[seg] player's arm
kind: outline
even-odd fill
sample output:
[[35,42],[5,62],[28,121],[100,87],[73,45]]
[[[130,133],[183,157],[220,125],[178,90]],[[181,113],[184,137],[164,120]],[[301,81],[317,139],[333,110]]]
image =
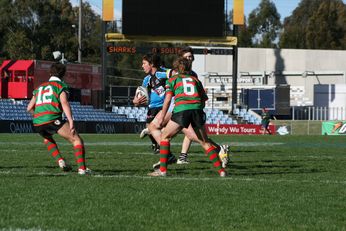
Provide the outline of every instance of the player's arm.
[[134,101],[132,101],[135,106],[145,105],[147,101],[147,100],[145,96],[141,96],[139,97],[135,96],[133,100]]
[[172,89],[170,81],[167,78],[165,88],[166,88],[165,97],[163,105],[161,112],[162,113],[159,113],[157,118],[158,122],[159,125],[162,126],[165,117],[169,108],[172,98],[174,94]]
[[[141,96],[139,97],[136,95],[135,94],[133,101],[132,101],[135,107],[136,106],[145,105],[147,104],[147,100],[145,96]],[[145,77],[143,81],[142,86],[147,88],[148,84],[148,77]]]
[[33,96],[27,107],[27,112],[31,114],[32,116],[34,113],[36,99],[36,96]]
[[171,101],[173,96],[173,93],[170,91],[171,92],[167,92],[165,98],[164,103],[162,108],[162,112],[163,118],[164,118],[170,106]]
[[64,90],[59,96],[63,111],[69,123],[70,129],[70,130],[73,134],[75,131],[74,124],[72,116],[72,111],[70,105],[68,101],[68,97],[66,92]]
[[158,123],[161,127],[162,125],[162,124],[169,108],[173,95],[173,93],[171,92],[166,92],[165,98],[161,112],[162,113],[159,113],[156,119],[158,120]]

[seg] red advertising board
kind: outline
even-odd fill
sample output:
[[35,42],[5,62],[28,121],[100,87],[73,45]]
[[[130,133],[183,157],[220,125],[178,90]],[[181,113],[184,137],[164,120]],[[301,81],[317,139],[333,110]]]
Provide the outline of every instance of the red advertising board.
[[[81,91],[81,95],[80,100],[82,104],[92,104],[91,95],[92,91],[102,90],[102,81],[101,68],[99,65],[81,64],[67,64],[67,68],[64,80],[71,88],[79,89]],[[46,61],[36,61],[34,87],[38,86],[49,79],[49,70],[52,62]]]
[[[233,134],[246,135],[253,135],[262,134],[262,130],[261,125],[246,124],[230,125],[206,124],[205,127],[208,135],[209,134],[218,134],[229,135]],[[269,128],[272,134],[275,134],[275,125],[269,125]]]
[[[53,62],[49,61],[31,60],[4,60],[0,66],[0,98],[7,98],[22,99],[31,98],[33,89],[37,87],[44,82],[48,81],[50,76],[49,71]],[[91,104],[92,91],[102,91],[102,77],[100,65],[67,63],[67,68],[64,80],[76,93],[76,98],[81,101],[82,104]]]
[[[101,68],[99,65],[81,64],[67,64],[67,70],[65,75],[64,80],[70,87],[79,89],[98,90],[102,90],[102,85]],[[52,62],[46,61],[36,61],[35,72],[35,87],[39,86],[42,83],[49,79],[49,70]]]

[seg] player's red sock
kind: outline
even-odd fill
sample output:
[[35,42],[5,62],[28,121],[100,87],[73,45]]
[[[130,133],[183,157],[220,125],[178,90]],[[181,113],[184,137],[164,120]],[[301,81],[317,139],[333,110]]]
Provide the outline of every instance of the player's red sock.
[[63,158],[60,153],[58,147],[56,143],[53,139],[48,139],[46,138],[45,137],[44,142],[47,147],[47,149],[49,153],[54,159],[57,162],[62,159],[63,159]]
[[78,164],[78,169],[82,169],[84,170],[86,169],[85,162],[85,152],[84,145],[78,145],[74,146],[75,155],[77,166]]
[[168,155],[170,152],[170,142],[168,141],[161,141],[160,144],[160,171],[162,172],[166,172],[167,170],[167,163]]
[[206,149],[206,154],[212,162],[214,167],[217,169],[218,173],[220,173],[225,171],[222,167],[221,163],[219,159],[216,147],[212,146],[207,150]]

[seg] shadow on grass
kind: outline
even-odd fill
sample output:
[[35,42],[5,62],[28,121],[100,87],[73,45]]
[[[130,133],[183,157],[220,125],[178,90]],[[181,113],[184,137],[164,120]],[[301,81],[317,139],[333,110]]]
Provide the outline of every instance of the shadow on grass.
[[61,174],[57,173],[55,173],[51,172],[53,173],[48,173],[47,175],[47,173],[40,175],[42,174],[29,174],[25,177],[31,178],[38,177],[42,178],[43,177],[49,178],[52,177],[56,178],[57,177],[66,177],[71,175],[72,174],[64,173],[62,172]]
[[325,162],[326,160],[328,161],[329,159],[293,159],[280,159],[276,160],[266,160],[250,161],[252,160],[246,161],[236,161],[237,164],[244,164],[257,162],[270,163],[276,163],[274,162],[281,163],[279,162],[288,163],[293,163],[297,162],[298,163],[315,162]]
[[282,150],[264,150],[266,149],[261,150],[255,149],[257,150],[235,150],[230,153],[232,154],[233,152],[233,154],[237,153],[235,154],[248,153],[246,154],[253,153],[283,153],[286,151]]
[[230,175],[237,176],[248,176],[265,175],[280,175],[297,174],[307,174],[311,173],[311,174],[315,173],[319,173],[323,172],[317,169],[310,169],[312,170],[306,169],[302,169],[298,171],[273,171],[255,172],[245,172],[247,173],[241,172],[237,172],[229,171]]
[[[103,170],[97,169],[93,169],[93,174],[102,175],[112,176],[113,175],[120,175],[127,174],[134,175],[139,173],[143,171],[142,170],[136,169],[106,169],[108,170],[102,169]],[[149,170],[148,168],[148,173],[153,170]]]
[[[231,164],[230,164],[228,168],[232,175],[238,175],[247,176],[252,175],[250,176],[257,175],[276,175],[297,174],[305,174],[310,173],[312,174],[326,172],[321,169],[311,168],[304,168],[304,166],[300,165],[262,165],[258,164],[243,166],[245,165]],[[241,171],[243,172],[238,172],[235,170],[244,170],[247,172]]]
[[0,169],[21,169],[25,168],[25,166],[0,166]]

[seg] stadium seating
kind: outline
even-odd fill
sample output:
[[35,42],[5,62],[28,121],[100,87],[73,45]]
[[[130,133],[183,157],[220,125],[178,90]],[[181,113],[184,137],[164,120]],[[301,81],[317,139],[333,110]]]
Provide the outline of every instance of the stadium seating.
[[32,116],[28,113],[27,114],[26,109],[28,102],[29,101],[17,101],[10,99],[4,99],[0,100],[0,120],[32,120]]
[[[146,122],[147,107],[112,106],[112,113],[106,112],[102,109],[96,109],[91,105],[82,105],[78,102],[70,102],[71,107],[73,114],[74,120],[79,121],[86,121],[119,122]],[[259,124],[261,123],[260,116],[253,112],[248,111],[244,109],[240,109],[236,110],[237,114],[233,117],[216,108],[213,109],[209,108],[204,109],[206,116],[206,124],[237,124],[242,123]],[[23,100],[1,99],[0,102],[0,120],[23,120],[25,121],[32,120],[32,116],[25,111],[28,104],[29,100]]]
[[[71,107],[73,115],[75,121],[92,121],[115,122],[135,122],[136,120],[135,114],[131,116],[124,114],[118,114],[106,112],[102,109],[95,109],[90,105],[82,105],[78,102],[70,102]],[[27,106],[29,102],[28,100],[17,100],[17,101],[9,99],[0,99],[0,120],[32,120],[32,116],[28,113],[26,111]]]
[[[129,107],[113,106],[112,108],[112,112],[118,115],[124,115],[128,117],[126,118],[134,118],[138,121],[143,122],[147,121],[146,120],[147,109],[144,107]],[[206,124],[233,124],[233,119],[222,111],[218,109],[205,108],[204,110],[206,114]]]

